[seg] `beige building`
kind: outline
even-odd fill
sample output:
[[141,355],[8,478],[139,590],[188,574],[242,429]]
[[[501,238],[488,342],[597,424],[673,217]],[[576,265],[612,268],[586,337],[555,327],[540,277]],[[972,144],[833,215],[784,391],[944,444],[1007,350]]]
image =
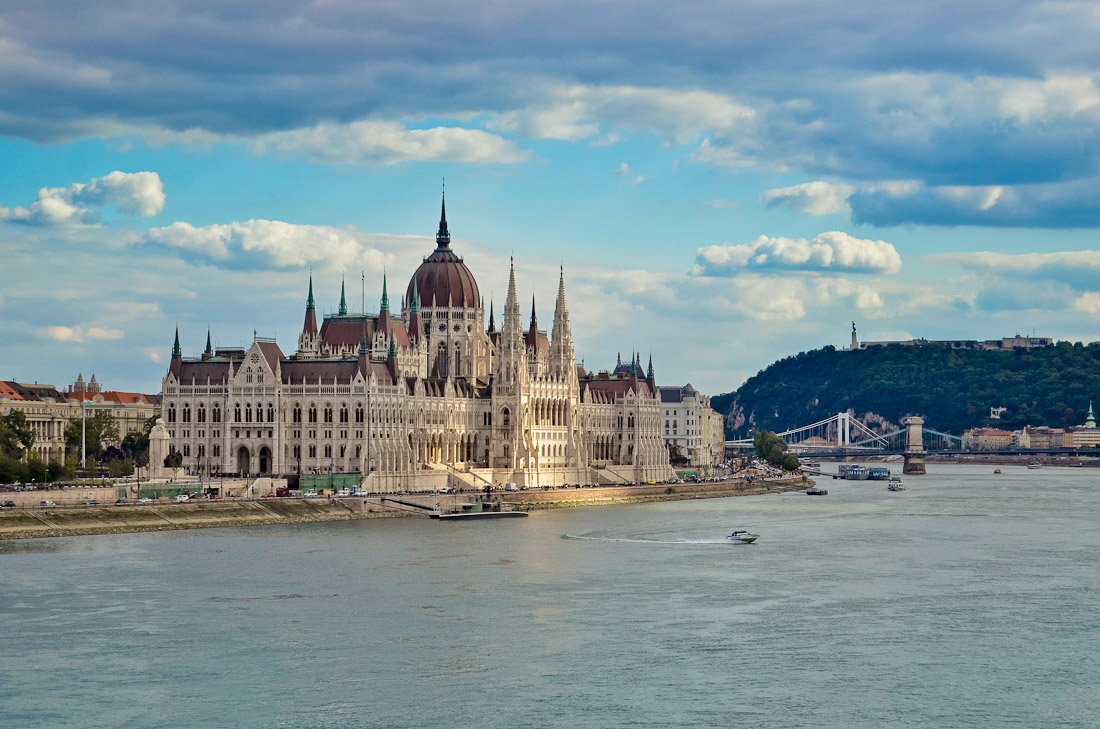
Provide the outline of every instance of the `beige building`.
[[696,467],[707,467],[715,465],[724,459],[724,432],[722,426],[722,417],[710,408],[710,399],[688,384],[684,386],[666,386],[660,388],[662,415],[661,413],[663,440],[666,446],[677,446],[690,465]]
[[364,474],[367,489],[381,491],[432,481],[425,475],[444,473],[471,487],[509,483],[531,486],[664,480],[672,475],[660,435],[661,405],[651,363],[646,372],[638,359],[609,371],[590,373],[576,363],[562,272],[550,333],[538,327],[534,300],[527,328],[522,324],[514,267],[510,271],[503,323],[498,331],[491,304],[486,328],[484,304],[472,273],[451,248],[444,206],[433,250],[410,279],[399,315],[392,311],[384,278],[379,313],[349,313],[342,289],[339,308],[318,326],[311,279],[297,352],[287,357],[274,340],[256,337],[248,349],[212,349],[209,338],[200,358],[183,358],[177,337],[162,388],[163,415],[173,448],[182,454],[184,468],[202,473],[281,476],[331,472]]
[[12,381],[0,381],[0,414],[13,410],[23,412],[35,433],[34,450],[46,461],[65,458],[65,431],[72,422],[79,422],[82,416],[89,418],[101,411],[109,412],[114,418],[119,431],[119,440],[106,445],[117,445],[127,433],[142,430],[147,419],[158,412],[157,401],[159,397],[135,393],[102,390],[94,375],[87,383],[80,374],[76,382],[62,392],[52,385],[19,383]]
[[963,433],[963,438],[977,441],[980,447],[987,447],[992,448],[1012,446],[1014,435],[1012,431],[993,428],[974,428]]

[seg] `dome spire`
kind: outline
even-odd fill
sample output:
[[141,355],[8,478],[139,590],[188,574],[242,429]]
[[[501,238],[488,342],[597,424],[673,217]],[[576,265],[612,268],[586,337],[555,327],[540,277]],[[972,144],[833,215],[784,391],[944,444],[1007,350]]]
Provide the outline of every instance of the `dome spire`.
[[445,201],[445,192],[444,190],[441,208],[441,216],[436,238],[438,249],[449,249],[450,245],[450,236],[446,218]]

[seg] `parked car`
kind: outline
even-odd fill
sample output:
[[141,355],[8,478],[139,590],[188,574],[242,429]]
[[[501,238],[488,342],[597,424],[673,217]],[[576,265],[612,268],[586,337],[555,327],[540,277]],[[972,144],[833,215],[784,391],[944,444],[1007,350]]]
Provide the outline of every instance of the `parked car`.
[[506,483],[505,490],[508,491],[518,491],[519,489],[518,485],[514,482]]
[[148,503],[152,503],[153,501],[154,500],[148,497],[143,497],[139,499],[138,498],[138,503],[142,503],[143,504]]
[[98,505],[99,503],[97,499],[87,499],[83,501],[84,505]]
[[304,493],[303,496],[305,498],[315,498],[319,496],[318,492],[314,490],[311,490]]
[[114,503],[117,505],[121,505],[129,503],[128,499],[124,498],[118,498],[120,499],[116,499]]
[[190,500],[188,494],[179,494],[173,498],[173,501],[178,502],[186,502]]
[[16,505],[14,501],[8,500],[0,501],[0,508],[14,508]]
[[40,505],[43,507],[53,507],[57,505],[51,500],[42,500]]
[[341,497],[346,497],[351,495],[351,490],[344,488],[339,490],[336,494],[336,496]]

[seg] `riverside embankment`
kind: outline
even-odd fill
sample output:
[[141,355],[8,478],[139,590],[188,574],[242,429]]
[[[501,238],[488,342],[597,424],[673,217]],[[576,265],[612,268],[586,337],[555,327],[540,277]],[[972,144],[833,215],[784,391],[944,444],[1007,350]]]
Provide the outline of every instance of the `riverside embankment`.
[[[386,508],[378,498],[312,499],[288,498],[218,501],[197,500],[181,503],[160,500],[144,504],[38,507],[26,506],[0,511],[0,539],[10,539],[271,524],[414,516],[427,514]],[[725,497],[804,489],[808,483],[801,476],[784,478],[759,478],[697,483],[641,485],[615,487],[536,490],[493,494],[519,509],[530,510]],[[402,498],[423,502],[424,508],[431,508],[443,499],[470,499],[474,494],[461,494],[454,497],[430,494]]]

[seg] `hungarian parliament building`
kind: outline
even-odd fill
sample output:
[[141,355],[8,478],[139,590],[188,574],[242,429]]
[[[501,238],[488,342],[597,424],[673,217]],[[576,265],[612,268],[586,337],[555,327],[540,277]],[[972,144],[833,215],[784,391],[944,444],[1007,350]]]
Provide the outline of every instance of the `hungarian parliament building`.
[[208,332],[205,351],[197,358],[183,358],[177,330],[169,369],[162,383],[162,416],[172,451],[181,453],[184,469],[206,475],[285,476],[325,473],[359,473],[371,491],[417,489],[446,480],[468,489],[512,483],[525,487],[660,481],[673,477],[661,429],[661,398],[650,359],[646,368],[637,354],[605,371],[590,373],[576,363],[562,272],[550,333],[539,329],[533,300],[528,327],[523,327],[512,265],[502,323],[498,330],[491,305],[486,327],[484,304],[472,273],[451,248],[444,200],[434,251],[421,262],[408,284],[399,317],[392,311],[384,277],[378,314],[349,313],[342,286],[338,312],[317,322],[312,277],[296,354],[285,356],[275,340],[255,336],[250,348],[212,348]]

